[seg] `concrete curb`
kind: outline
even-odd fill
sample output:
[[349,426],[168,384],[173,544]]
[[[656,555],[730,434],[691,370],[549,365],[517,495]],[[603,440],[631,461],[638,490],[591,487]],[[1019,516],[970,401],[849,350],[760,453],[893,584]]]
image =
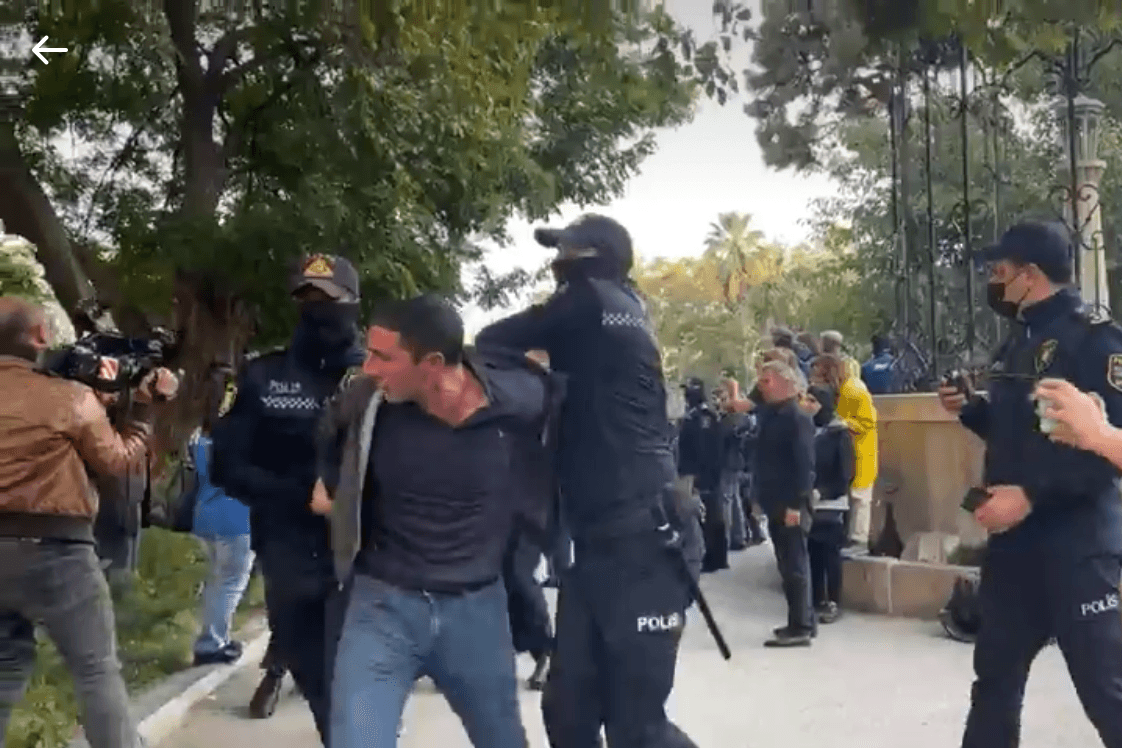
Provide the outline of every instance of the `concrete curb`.
[[216,666],[204,676],[195,681],[178,695],[171,698],[141,721],[138,725],[138,731],[148,746],[156,746],[176,730],[184,721],[191,708],[212,694],[239,671],[260,661],[264,656],[269,640],[269,632],[266,630],[247,643],[241,656],[236,662],[229,665]]
[[[215,692],[238,672],[261,661],[266,651],[269,639],[269,631],[263,615],[252,620],[238,633],[238,638],[246,641],[241,657],[233,663],[226,665],[213,665],[191,668],[174,674],[133,699],[132,710],[138,716],[143,715],[138,724],[138,730],[146,746],[150,748],[159,744],[178,729],[194,706]],[[90,748],[83,734],[69,741],[68,748]]]

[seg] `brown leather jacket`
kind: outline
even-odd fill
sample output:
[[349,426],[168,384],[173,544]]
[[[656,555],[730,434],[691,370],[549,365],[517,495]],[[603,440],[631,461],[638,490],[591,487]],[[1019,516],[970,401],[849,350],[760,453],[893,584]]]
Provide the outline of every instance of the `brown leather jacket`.
[[0,355],[0,477],[0,536],[35,537],[92,541],[92,522],[98,511],[97,495],[91,487],[85,466],[100,474],[123,475],[130,465],[143,458],[151,430],[144,411],[135,411],[118,433],[111,425],[104,408],[91,389],[79,383],[40,373],[29,360]]

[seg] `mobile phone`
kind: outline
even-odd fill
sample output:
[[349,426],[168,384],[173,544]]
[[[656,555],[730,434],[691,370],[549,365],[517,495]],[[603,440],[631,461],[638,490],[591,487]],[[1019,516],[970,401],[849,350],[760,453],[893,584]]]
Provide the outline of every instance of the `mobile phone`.
[[967,492],[960,506],[965,510],[972,513],[987,500],[990,498],[990,493],[986,488],[972,487]]

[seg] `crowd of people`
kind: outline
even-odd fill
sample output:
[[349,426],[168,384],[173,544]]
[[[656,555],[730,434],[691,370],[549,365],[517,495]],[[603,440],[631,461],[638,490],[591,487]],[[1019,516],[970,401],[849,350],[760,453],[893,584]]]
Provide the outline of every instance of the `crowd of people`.
[[[688,410],[674,429],[658,346],[642,299],[628,279],[633,262],[630,235],[616,221],[589,214],[561,230],[538,230],[537,241],[558,251],[553,267],[558,289],[546,302],[487,327],[466,347],[462,318],[446,300],[430,294],[382,303],[359,330],[359,273],[341,256],[312,255],[291,280],[300,319],[289,346],[248,359],[230,391],[214,376],[204,421],[188,447],[199,483],[191,522],[213,562],[195,656],[197,664],[233,662],[243,653],[230,636],[231,616],[255,562],[263,574],[271,640],[251,712],[271,714],[285,673],[292,675],[326,748],[395,747],[406,702],[417,679],[431,677],[478,748],[524,748],[528,743],[519,705],[516,655],[531,653],[551,748],[621,748],[693,748],[694,742],[665,714],[687,612],[696,603],[707,612],[697,578],[729,567],[729,553],[771,540],[787,604],[788,618],[765,643],[770,647],[809,646],[822,625],[839,619],[842,554],[867,552],[878,455],[874,393],[892,391],[895,366],[890,344],[880,338],[863,366],[846,353],[842,335],[774,330],[747,395],[729,378],[711,390],[697,378],[684,383]],[[1071,288],[1070,246],[1047,224],[1013,226],[985,256],[991,264],[990,305],[1017,324],[991,366],[988,396],[951,377],[937,393],[945,408],[986,442],[985,486],[972,513],[991,534],[979,590],[982,619],[964,748],[1017,745],[1025,678],[1034,655],[1054,636],[1067,661],[1081,701],[1108,748],[1122,748],[1122,631],[1116,618],[1122,565],[1122,503],[1118,491],[1122,413],[1122,329],[1092,321]],[[141,745],[120,671],[109,588],[94,529],[100,502],[90,475],[126,477],[145,464],[154,404],[175,396],[179,382],[166,368],[145,375],[111,421],[116,396],[41,368],[50,341],[42,311],[29,302],[0,297],[0,386],[17,396],[0,400],[0,730],[23,693],[35,661],[35,624],[44,625],[73,674],[90,748],[136,748]],[[533,571],[544,555],[560,592],[553,620]],[[98,362],[98,382],[118,380],[117,362],[108,356]]]
[[873,487],[877,472],[877,417],[869,386],[862,379],[862,370],[871,372],[874,388],[884,384],[880,360],[883,348],[863,368],[844,351],[842,334],[828,330],[819,336],[777,328],[771,332],[771,346],[756,358],[756,382],[744,398],[735,379],[726,379],[712,391],[697,377],[682,385],[687,408],[677,431],[678,474],[690,477],[704,507],[703,531],[705,552],[701,570],[709,574],[729,567],[729,553],[763,543],[767,526],[790,611],[787,624],[776,629],[768,647],[809,646],[819,623],[832,623],[840,616],[841,562],[844,548],[855,554],[868,552]]

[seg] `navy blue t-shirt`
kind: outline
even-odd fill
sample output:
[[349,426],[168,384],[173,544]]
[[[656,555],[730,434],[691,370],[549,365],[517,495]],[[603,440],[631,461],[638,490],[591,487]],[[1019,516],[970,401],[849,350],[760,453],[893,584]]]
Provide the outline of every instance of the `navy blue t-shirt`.
[[515,499],[510,494],[510,450],[502,419],[490,418],[487,407],[475,414],[462,426],[454,428],[424,412],[417,404],[384,404],[380,407],[373,437],[365,490],[363,527],[369,528],[358,561],[358,571],[404,589],[454,593],[483,586],[500,577],[503,552],[511,530]]

